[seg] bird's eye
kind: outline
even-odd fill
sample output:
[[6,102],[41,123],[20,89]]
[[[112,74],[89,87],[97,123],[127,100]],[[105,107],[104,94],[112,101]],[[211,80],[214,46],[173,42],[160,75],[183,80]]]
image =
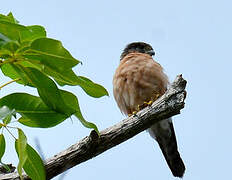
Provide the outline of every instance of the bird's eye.
[[151,48],[147,47],[143,48],[146,50],[144,51],[148,51],[153,50]]

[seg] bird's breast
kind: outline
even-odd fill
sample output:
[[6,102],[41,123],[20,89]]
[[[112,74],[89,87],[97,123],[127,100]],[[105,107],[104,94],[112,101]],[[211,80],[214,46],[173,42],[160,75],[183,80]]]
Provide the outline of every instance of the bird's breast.
[[133,56],[129,58],[126,56],[124,60],[122,60],[119,66],[116,70],[113,80],[113,90],[115,99],[121,111],[125,114],[130,114],[137,109],[137,106],[142,104],[146,101],[150,100],[158,94],[162,94],[166,91],[168,81],[167,77],[163,72],[162,67],[157,63],[149,56]]

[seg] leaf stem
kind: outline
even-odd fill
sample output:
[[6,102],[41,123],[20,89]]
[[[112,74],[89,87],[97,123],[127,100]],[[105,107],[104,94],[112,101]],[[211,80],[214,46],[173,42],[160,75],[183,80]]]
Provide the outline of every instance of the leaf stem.
[[7,126],[8,128],[17,129],[19,129],[17,127]]
[[0,90],[7,85],[20,80],[22,79],[18,78],[13,80],[12,80],[6,83],[1,86],[0,85]]
[[6,126],[5,128],[9,133],[15,140],[17,139],[9,130]]

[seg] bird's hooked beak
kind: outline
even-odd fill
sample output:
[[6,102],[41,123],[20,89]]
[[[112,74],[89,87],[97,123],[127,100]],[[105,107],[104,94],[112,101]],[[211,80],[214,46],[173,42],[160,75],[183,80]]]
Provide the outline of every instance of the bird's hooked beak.
[[152,56],[156,55],[155,54],[154,50],[151,50],[147,51],[147,55],[148,54]]

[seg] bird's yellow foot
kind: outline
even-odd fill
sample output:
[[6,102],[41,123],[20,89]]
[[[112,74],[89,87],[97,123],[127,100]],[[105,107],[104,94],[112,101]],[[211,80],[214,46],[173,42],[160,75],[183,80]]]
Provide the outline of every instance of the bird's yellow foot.
[[153,102],[159,98],[160,96],[160,94],[156,94],[155,97],[154,97],[149,101],[148,102],[144,101],[145,102],[141,105],[137,105],[137,107],[136,111],[133,111],[132,114],[128,114],[129,117],[133,115],[136,115],[137,112],[144,108],[148,106],[151,106]]
[[139,111],[134,111],[133,110],[132,115],[137,115],[135,114]]
[[153,102],[157,100],[160,96],[160,94],[156,94],[155,97],[151,98],[151,100],[147,102],[145,100],[144,103],[142,105],[138,105],[138,111],[148,106],[151,106]]
[[143,108],[144,108],[151,105],[153,102],[151,99],[150,101],[146,102],[146,101],[141,105],[139,106]]
[[135,116],[138,111],[133,111],[132,114],[128,114],[129,117],[134,116]]
[[154,102],[151,100],[147,102],[143,102],[149,106]]

